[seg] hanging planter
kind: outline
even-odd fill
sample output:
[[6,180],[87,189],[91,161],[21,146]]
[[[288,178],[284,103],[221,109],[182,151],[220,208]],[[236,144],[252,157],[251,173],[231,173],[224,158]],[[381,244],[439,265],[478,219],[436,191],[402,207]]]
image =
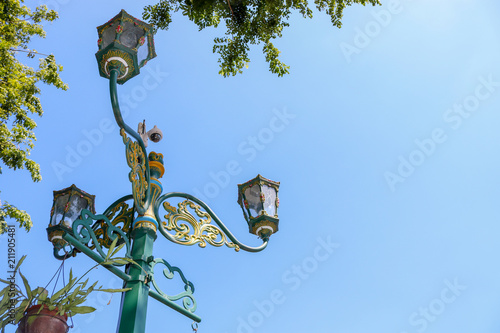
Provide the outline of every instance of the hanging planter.
[[[89,294],[97,291],[114,293],[115,292],[127,292],[131,288],[113,289],[105,289],[97,286],[97,281],[88,287],[88,279],[82,282],[82,278],[99,265],[122,265],[127,263],[139,266],[134,260],[126,257],[112,257],[122,248],[124,244],[117,246],[118,236],[111,245],[104,261],[95,265],[79,278],[73,276],[71,269],[68,282],[60,289],[49,296],[46,287],[31,288],[26,277],[20,272],[20,266],[26,257],[25,255],[20,259],[8,280],[0,279],[0,282],[6,284],[6,288],[0,289],[0,332],[8,325],[18,325],[17,333],[68,333],[69,326],[66,322],[68,318],[80,314],[92,313],[96,308],[80,305],[85,302]],[[58,272],[63,274],[64,260]]]
[[69,328],[67,321],[68,318],[66,314],[62,315],[58,315],[56,310],[49,310],[47,306],[43,305],[36,305],[31,307],[27,310],[25,316],[20,321],[16,333],[64,333],[68,332]]

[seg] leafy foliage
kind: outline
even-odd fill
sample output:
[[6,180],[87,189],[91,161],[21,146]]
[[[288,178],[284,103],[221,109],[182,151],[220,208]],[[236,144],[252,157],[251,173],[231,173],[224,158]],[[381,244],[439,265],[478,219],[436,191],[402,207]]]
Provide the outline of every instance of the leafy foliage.
[[[219,54],[220,69],[219,73],[225,77],[242,73],[242,69],[250,62],[248,53],[252,44],[263,44],[263,51],[271,72],[281,76],[289,73],[289,67],[278,59],[280,52],[271,41],[282,36],[282,30],[290,25],[288,21],[293,11],[297,11],[305,18],[312,18],[313,12],[307,0],[176,0],[160,0],[157,4],[144,7],[143,19],[147,20],[157,29],[167,29],[172,21],[172,13],[180,11],[198,26],[200,30],[210,27],[217,27],[221,22],[225,23],[226,30],[225,37],[215,38],[213,52]],[[339,28],[342,26],[341,20],[345,8],[355,3],[364,5],[368,4],[381,5],[380,0],[314,0],[315,6],[319,11],[325,11],[330,17],[333,25]]]
[[88,287],[87,286],[89,280],[81,281],[88,273],[98,266],[103,265],[120,265],[125,263],[135,265],[139,267],[141,266],[130,258],[124,257],[113,257],[125,246],[122,244],[117,247],[118,236],[111,245],[104,261],[92,267],[80,278],[74,277],[71,270],[68,283],[62,288],[49,297],[47,290],[42,287],[37,287],[32,289],[28,281],[19,269],[26,256],[24,256],[19,260],[15,270],[15,275],[19,274],[23,282],[24,292],[17,283],[11,281],[0,279],[0,281],[8,285],[0,291],[0,328],[2,329],[9,324],[17,325],[30,307],[34,305],[43,305],[50,310],[56,310],[58,315],[65,315],[72,316],[78,314],[83,314],[90,313],[96,310],[94,307],[80,305],[85,302],[90,293],[97,291],[114,293],[115,292],[125,292],[132,288],[114,289],[105,289],[96,286],[98,282],[94,283]]
[[[36,182],[41,180],[39,165],[28,157],[36,139],[34,132],[37,124],[31,117],[35,114],[40,116],[44,113],[38,96],[40,89],[37,85],[40,81],[66,91],[67,87],[58,76],[63,67],[57,64],[53,55],[49,55],[39,60],[39,66],[37,70],[20,62],[18,58],[19,54],[26,54],[30,59],[40,54],[35,50],[30,50],[28,46],[33,36],[45,38],[45,32],[40,22],[45,21],[53,21],[58,17],[56,12],[44,6],[38,7],[33,11],[23,4],[25,0],[1,0],[0,5],[0,147],[0,158],[4,165],[15,170],[20,169],[27,169],[30,173],[32,180]],[[29,230],[32,224],[30,217],[27,213],[6,202],[0,202],[0,234],[5,232],[6,223],[4,219],[9,218],[17,220],[21,227]],[[0,164],[0,174],[2,169]]]

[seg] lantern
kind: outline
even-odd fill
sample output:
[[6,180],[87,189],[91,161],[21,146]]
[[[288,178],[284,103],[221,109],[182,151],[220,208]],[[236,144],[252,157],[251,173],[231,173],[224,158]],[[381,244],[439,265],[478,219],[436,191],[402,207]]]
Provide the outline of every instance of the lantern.
[[59,191],[53,191],[54,195],[53,206],[51,212],[49,227],[47,229],[49,241],[50,241],[57,247],[65,244],[65,241],[61,238],[65,231],[72,233],[72,223],[79,218],[82,210],[85,209],[95,213],[94,203],[95,197],[79,189],[74,184],[69,187]]
[[279,197],[278,199],[279,182],[275,182],[258,175],[257,177],[243,184],[238,184],[238,202],[242,208],[244,216],[249,226],[249,232],[257,235],[262,239],[266,240],[274,233],[278,231],[278,224],[279,220],[278,215]]
[[99,37],[98,41],[99,51],[95,54],[99,65],[100,75],[106,78],[110,78],[110,68],[117,68],[119,72],[117,82],[122,84],[131,78],[139,74],[139,69],[145,65],[148,61],[156,56],[154,45],[152,29],[150,25],[135,18],[122,10],[120,13],[105,24],[97,27]]

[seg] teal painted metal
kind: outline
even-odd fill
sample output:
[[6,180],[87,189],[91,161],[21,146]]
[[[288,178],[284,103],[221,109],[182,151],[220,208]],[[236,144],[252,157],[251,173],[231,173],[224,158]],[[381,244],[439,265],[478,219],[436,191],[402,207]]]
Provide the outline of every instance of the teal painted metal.
[[[151,282],[153,286],[157,293],[172,302],[173,301],[181,300],[182,298],[183,308],[188,311],[182,313],[191,313],[195,312],[197,306],[193,294],[195,289],[193,283],[187,280],[182,271],[177,267],[171,266],[166,260],[159,258],[153,260],[151,267]],[[164,293],[159,287],[156,281],[154,274],[154,268],[157,264],[161,264],[167,267],[162,271],[164,276],[169,279],[174,279],[176,271],[184,283],[185,284],[184,289],[185,291],[176,295],[170,296]]]
[[188,311],[182,307],[175,303],[169,300],[155,291],[150,289],[149,291],[149,295],[160,302],[174,310],[199,323],[200,321],[201,323],[201,318],[193,313]]
[[[87,246],[81,243],[74,237],[68,233],[65,233],[62,238],[72,245],[77,249],[88,256],[92,259],[98,263],[103,263],[104,259],[96,253],[88,248]],[[131,276],[125,273],[121,270],[115,267],[116,266],[102,265],[107,269],[118,277],[125,281],[131,280]]]
[[81,218],[74,221],[72,228],[75,238],[82,244],[87,244],[91,241],[102,258],[107,257],[93,230],[93,221],[104,221],[107,226],[107,236],[113,241],[117,237],[121,237],[120,242],[126,244],[126,256],[129,257],[131,250],[131,242],[125,232],[121,229],[113,225],[105,215],[95,215],[85,209],[81,213]]
[[[125,123],[121,114],[118,100],[117,89],[117,84],[118,70],[114,68],[110,68],[110,95],[113,112],[118,125],[122,129],[136,140],[139,144],[145,160],[147,159],[147,153],[142,139],[138,133],[136,132]],[[149,165],[150,164],[146,163],[146,171],[145,173],[146,181],[148,185],[146,194],[146,202],[143,207],[138,203],[136,203],[136,208],[139,214],[143,215],[151,204],[151,185]]]
[[[245,245],[239,241],[235,237],[222,222],[209,206],[199,199],[189,194],[180,192],[171,192],[163,195],[156,200],[154,207],[155,216],[158,221],[161,221],[161,218],[159,214],[159,209],[161,204],[165,201],[170,198],[185,198],[191,200],[202,207],[213,219],[216,223],[227,236],[230,240],[239,246],[243,250],[249,252],[259,252],[265,249],[268,244],[268,240],[264,240],[263,244],[258,247],[252,247]],[[162,235],[172,242],[175,242],[175,239],[165,229],[162,223],[159,223],[159,229]]]
[[140,268],[133,265],[129,267],[129,274],[132,278],[125,284],[125,288],[133,288],[124,294],[122,300],[119,323],[117,333],[144,333],[146,324],[147,309],[149,290],[149,279],[151,272],[150,262],[154,260],[152,254],[153,245],[156,235],[152,229],[139,227],[133,231],[133,237],[134,241],[132,249],[132,258],[141,266]]

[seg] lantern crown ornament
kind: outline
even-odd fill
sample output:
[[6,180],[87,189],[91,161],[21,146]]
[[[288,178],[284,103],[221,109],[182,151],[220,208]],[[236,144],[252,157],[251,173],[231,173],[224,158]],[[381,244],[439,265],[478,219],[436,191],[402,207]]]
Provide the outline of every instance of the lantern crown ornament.
[[83,208],[95,214],[95,208],[94,203],[95,199],[95,195],[91,195],[79,189],[74,184],[69,187],[58,191],[53,191],[54,195],[53,204],[51,211],[49,226],[47,229],[49,239],[55,247],[63,247],[66,243],[62,238],[62,234],[65,232],[71,232],[73,222],[79,218]]
[[99,37],[98,41],[99,51],[95,54],[99,65],[99,70],[101,77],[110,78],[110,72],[111,68],[116,68],[119,72],[117,82],[122,84],[131,78],[139,74],[140,70],[148,61],[156,56],[153,37],[153,30],[150,25],[137,19],[125,12],[125,10],[121,10],[121,12],[105,24],[97,27]]
[[278,192],[280,183],[264,178],[259,174],[257,177],[245,183],[238,185],[238,202],[242,208],[244,216],[248,224],[250,233],[257,235],[264,240],[268,240],[271,235],[278,231],[278,222],[279,224],[278,211],[279,203]]

